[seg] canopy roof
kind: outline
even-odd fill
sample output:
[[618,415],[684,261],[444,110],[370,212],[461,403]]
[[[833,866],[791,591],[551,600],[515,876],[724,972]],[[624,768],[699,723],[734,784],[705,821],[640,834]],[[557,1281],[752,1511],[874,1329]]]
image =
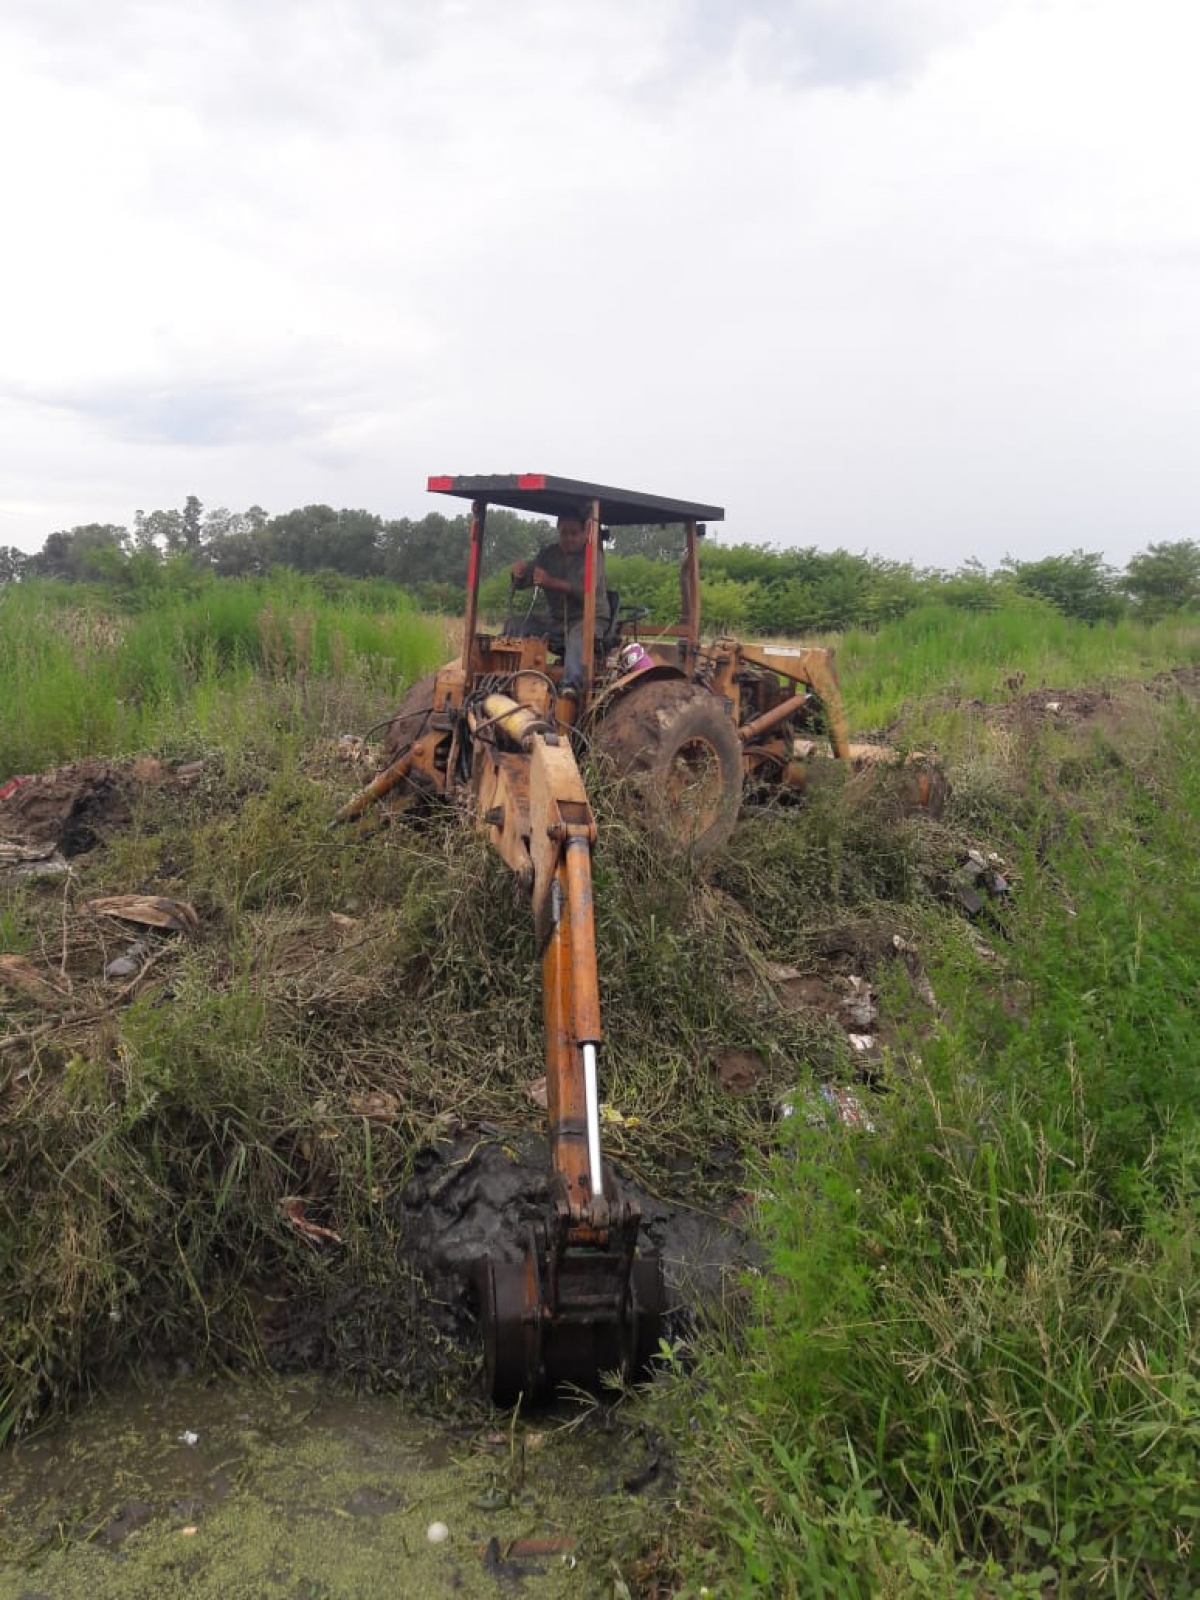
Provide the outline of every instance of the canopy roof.
[[691,521],[722,521],[725,513],[722,507],[674,499],[542,474],[525,474],[482,476],[430,476],[428,490],[554,518],[581,512],[592,499],[600,501],[600,520],[605,526],[664,525]]

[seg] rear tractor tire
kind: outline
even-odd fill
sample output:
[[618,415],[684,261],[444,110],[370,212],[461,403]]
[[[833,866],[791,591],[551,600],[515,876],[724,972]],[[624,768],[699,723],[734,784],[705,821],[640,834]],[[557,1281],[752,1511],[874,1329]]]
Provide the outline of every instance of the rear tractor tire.
[[450,724],[445,715],[434,711],[436,674],[428,674],[414,682],[405,694],[388,724],[383,743],[387,765],[391,766],[407,754],[417,740],[432,729],[436,729],[445,736],[439,741],[435,759],[438,771],[412,769],[383,803],[386,809],[404,809],[416,805],[421,808],[444,791],[445,750],[450,740]]
[[384,750],[389,764],[404,755],[426,728],[433,709],[436,674],[429,674],[414,681],[406,692],[388,725],[384,740]]
[[674,680],[654,680],[635,686],[605,714],[592,736],[597,756],[631,794],[633,814],[665,843],[704,857],[728,842],[735,828],[742,798],[743,776],[742,748],[727,703],[697,684]]

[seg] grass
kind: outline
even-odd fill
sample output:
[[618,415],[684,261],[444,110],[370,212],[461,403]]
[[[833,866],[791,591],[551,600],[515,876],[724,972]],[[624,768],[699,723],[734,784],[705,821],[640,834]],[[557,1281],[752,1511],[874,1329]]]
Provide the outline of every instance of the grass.
[[838,641],[838,667],[852,727],[868,729],[888,726],[903,715],[915,739],[928,739],[930,728],[940,731],[944,748],[948,729],[970,721],[970,704],[965,718],[949,719],[947,713],[970,702],[1003,703],[1017,692],[1097,686],[1144,679],[1178,666],[1200,662],[1200,622],[1188,613],[1150,626],[1127,620],[1092,626],[1071,621],[1052,607],[1030,600],[1026,606],[973,614],[948,606],[928,605],[874,632],[851,631]]
[[[527,1086],[544,1071],[540,994],[528,910],[505,867],[453,816],[365,837],[327,827],[333,812],[361,781],[342,767],[333,736],[346,710],[331,679],[259,674],[194,744],[184,732],[203,723],[195,700],[170,745],[175,757],[202,760],[192,786],[121,784],[93,825],[102,846],[74,859],[69,883],[28,882],[1,890],[7,933],[64,996],[52,1019],[29,995],[5,991],[0,1155],[14,1180],[0,1197],[0,1428],[18,1431],[133,1355],[154,1349],[232,1363],[268,1359],[256,1308],[266,1291],[298,1308],[289,1359],[312,1354],[368,1381],[417,1383],[447,1402],[470,1387],[473,1346],[428,1368],[432,1334],[397,1277],[401,1195],[419,1152],[455,1126],[527,1127]],[[849,1049],[831,1028],[780,1008],[765,969],[779,935],[757,912],[756,848],[748,834],[713,878],[654,862],[644,839],[621,820],[618,795],[595,790],[603,837],[595,868],[609,1154],[655,1194],[689,1194],[707,1208],[732,1205],[741,1189],[740,1149],[762,1143],[802,1058],[845,1072]],[[147,978],[116,997],[102,969],[133,937],[88,912],[93,897],[135,891],[179,897],[196,907],[199,934],[159,940]],[[813,815],[793,900],[829,892],[828,861],[852,859],[844,829],[863,826],[831,808]],[[731,1046],[755,1052],[762,1070],[752,1093],[735,1097],[721,1087],[714,1067]],[[289,1196],[304,1197],[310,1219],[337,1232],[342,1248],[322,1254],[288,1228],[280,1206]],[[916,875],[885,869],[878,884],[917,894]],[[837,872],[847,904],[868,894],[858,875]],[[793,834],[794,817],[762,818],[765,837]],[[392,1107],[382,1118],[358,1110],[373,1095]]]
[[[680,1452],[680,1510],[663,1532],[656,1568],[686,1589],[769,1595],[1185,1595],[1195,1591],[1200,1387],[1196,1328],[1200,1079],[1193,1015],[1200,903],[1196,700],[1116,687],[1124,669],[1144,678],[1197,659],[1195,627],[1091,630],[1029,617],[924,613],[843,644],[838,661],[857,724],[942,729],[954,795],[945,819],[897,819],[883,797],[854,785],[820,787],[806,808],[759,811],[705,870],[659,859],[623,819],[620,796],[589,780],[600,829],[595,869],[608,1151],[648,1190],[754,1216],[762,1259],[721,1316],[696,1329],[645,1407]],[[289,585],[200,588],[116,615],[47,584],[0,595],[0,772],[141,751],[202,765],[190,788],[117,779],[70,880],[0,886],[0,940],[56,986],[55,1005],[8,987],[0,996],[0,1435],[12,1435],[151,1350],[227,1364],[324,1363],[363,1382],[418,1389],[451,1410],[474,1391],[474,1348],[450,1339],[403,1266],[400,1196],[421,1152],[455,1126],[528,1127],[530,1080],[541,1074],[541,1006],[527,910],[504,867],[452,818],[365,835],[328,830],[329,817],[365,777],[341,763],[336,737],[383,717],[405,681],[449,654],[437,625]],[[870,1136],[778,1108],[858,1069],[841,1026],[782,1005],[773,972],[781,964],[837,982],[864,972],[884,997],[887,1052],[860,1088],[878,1130]],[[134,891],[176,896],[196,906],[198,934],[157,939],[145,978],[115,992],[102,969],[132,938],[87,908],[94,896]],[[1000,853],[1015,890],[969,923],[955,900],[954,872],[969,846]],[[1112,686],[1093,717],[1054,721],[1003,684],[1024,671],[1025,687]],[[733,1048],[760,1064],[748,1093],[722,1088],[717,1064]],[[341,1244],[324,1249],[289,1225],[281,1203],[297,1199]],[[286,1306],[281,1340],[263,1307]]]
[[399,687],[442,658],[442,625],[418,615],[397,590],[390,612],[356,602],[352,594],[330,599],[316,585],[288,574],[265,580],[209,580],[162,592],[153,603],[128,613],[113,608],[112,596],[47,582],[0,587],[0,773],[34,772],[91,753],[113,755],[223,737],[229,715],[263,677],[300,693],[318,684],[328,701],[336,683],[349,709],[371,692],[385,711]]
[[938,1011],[931,1017],[901,977],[897,1010],[922,1024],[896,1045],[873,1137],[795,1122],[760,1178],[759,1222],[767,1260],[752,1286],[754,1317],[735,1339],[704,1352],[684,1402],[721,1449],[687,1449],[707,1554],[692,1563],[693,1577],[749,1595],[1193,1594],[1200,1533],[1200,1333],[1196,1321],[1200,1233],[1200,1057],[1193,1022],[1200,878],[1190,841],[1200,820],[1194,751],[1200,726],[1195,704],[1148,708],[1137,698],[1126,739],[1085,736],[1065,764],[1061,737],[1012,757],[992,804],[1012,829],[992,841],[1019,864],[1019,892],[988,940],[921,930]]

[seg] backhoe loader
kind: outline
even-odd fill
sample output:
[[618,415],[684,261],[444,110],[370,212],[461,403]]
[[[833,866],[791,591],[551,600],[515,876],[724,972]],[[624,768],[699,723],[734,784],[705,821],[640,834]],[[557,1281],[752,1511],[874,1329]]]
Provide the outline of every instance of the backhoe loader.
[[[593,917],[591,859],[597,829],[575,754],[581,745],[631,786],[634,806],[667,845],[705,855],[729,840],[745,791],[803,790],[824,730],[832,757],[851,766],[897,761],[894,752],[850,743],[831,650],[754,648],[729,637],[701,641],[698,547],[708,523],[723,519],[723,508],[537,474],[429,478],[428,490],[472,503],[462,655],[413,686],[388,725],[386,768],[339,813],[339,821],[361,816],[377,801],[397,811],[437,798],[461,801],[529,893],[542,974],[551,1184],[549,1215],[527,1238],[523,1263],[485,1263],[478,1283],[488,1386],[497,1404],[548,1394],[567,1382],[590,1387],[603,1372],[642,1372],[658,1348],[665,1302],[661,1262],[639,1250],[640,1213],[604,1161],[600,1131],[599,1054],[602,1040]],[[642,630],[643,613],[622,612],[619,594],[607,593],[609,618],[575,695],[562,694],[562,641],[543,629],[482,630],[477,623],[488,506],[584,522],[583,637],[594,638],[602,530],[624,524],[682,527],[681,621]],[[903,770],[913,804],[937,807],[942,784],[937,769],[919,761]]]

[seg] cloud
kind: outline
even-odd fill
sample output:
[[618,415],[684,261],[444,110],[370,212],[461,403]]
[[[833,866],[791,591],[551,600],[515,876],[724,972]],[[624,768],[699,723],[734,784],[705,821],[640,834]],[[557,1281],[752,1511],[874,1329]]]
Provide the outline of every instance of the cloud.
[[119,387],[75,393],[46,393],[28,397],[43,407],[68,413],[94,425],[99,432],[126,443],[196,447],[201,448],[260,440],[266,443],[296,443],[322,430],[290,389],[239,388],[188,381],[175,388]]
[[735,6],[726,0],[684,0],[673,32],[682,58],[689,68],[705,63],[737,63],[751,78],[775,80],[794,88],[852,88],[905,81],[919,71],[936,51],[976,30],[996,8],[971,0],[891,0],[884,6],[877,0],[748,0]]
[[427,471],[542,470],[727,504],[732,536],[844,544],[927,561],[1108,542],[1112,554],[1200,514],[1188,435],[1197,409],[1200,200],[1192,169],[1200,122],[1191,80],[1200,12],[1171,0],[852,0],[552,0],[261,1],[188,6],[12,0],[0,10],[0,138],[25,154],[0,174],[6,221],[0,387],[6,449],[0,469],[0,542],[40,543],[54,525],[129,518],[137,505],[333,502],[419,515]]
[[309,133],[353,126],[384,82],[426,56],[453,7],[448,0],[406,0],[402,6],[381,5],[372,0],[343,0],[334,8],[315,0],[257,0],[254,5],[148,6],[137,0],[111,0],[99,8],[85,0],[9,0],[2,23],[12,48],[19,47],[39,75],[77,88],[98,89],[127,101],[187,107],[201,119],[232,120],[240,127],[273,125]]

